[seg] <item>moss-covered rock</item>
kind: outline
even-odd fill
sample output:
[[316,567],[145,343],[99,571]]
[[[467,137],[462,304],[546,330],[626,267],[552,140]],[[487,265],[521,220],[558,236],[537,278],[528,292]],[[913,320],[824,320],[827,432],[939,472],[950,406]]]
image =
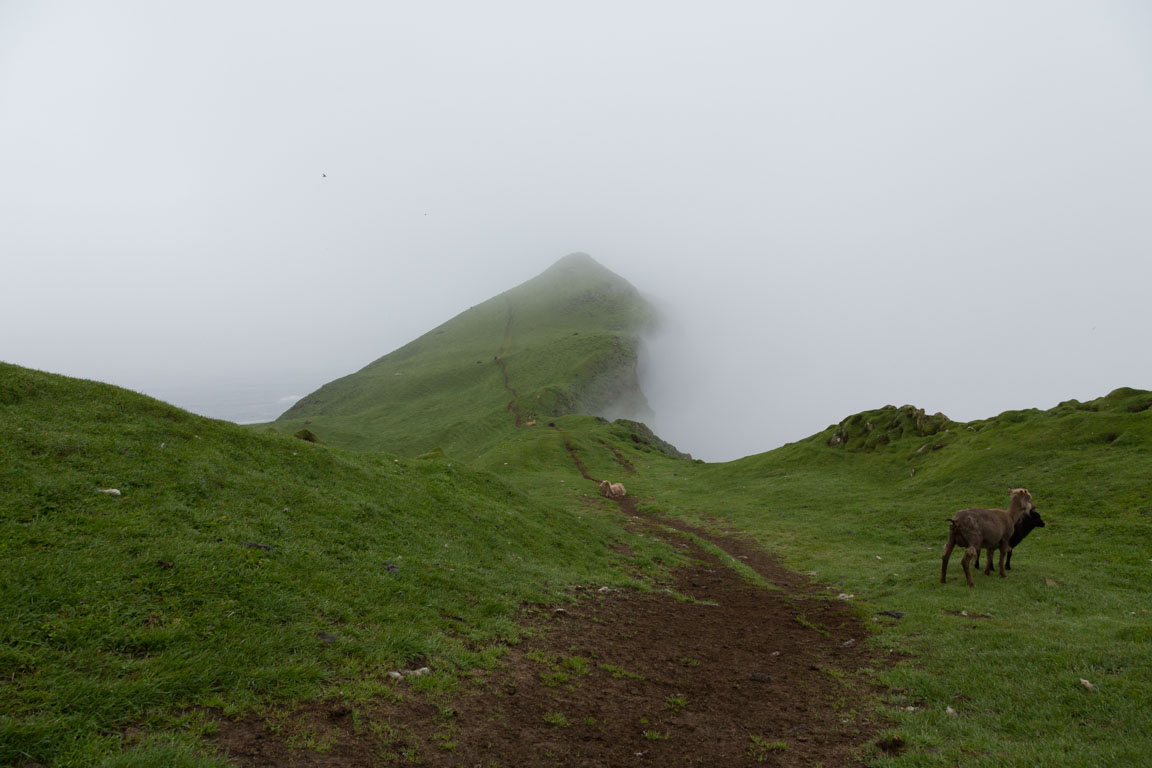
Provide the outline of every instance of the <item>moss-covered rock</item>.
[[908,437],[922,438],[935,435],[955,423],[942,413],[928,414],[922,409],[909,405],[898,407],[887,405],[880,409],[861,412],[848,417],[831,429],[832,433],[826,442],[829,447],[869,451],[880,449]]

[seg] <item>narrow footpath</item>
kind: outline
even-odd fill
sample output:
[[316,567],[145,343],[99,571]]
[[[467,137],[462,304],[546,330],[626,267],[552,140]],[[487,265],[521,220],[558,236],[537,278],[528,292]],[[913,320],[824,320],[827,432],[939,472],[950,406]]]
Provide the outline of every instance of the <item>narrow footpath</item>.
[[[682,553],[687,562],[651,591],[618,590],[590,585],[575,589],[573,602],[528,608],[524,621],[537,631],[507,651],[498,668],[472,671],[452,695],[426,698],[406,689],[396,700],[381,698],[352,711],[342,704],[318,702],[283,717],[283,732],[305,732],[326,745],[323,752],[294,746],[257,718],[222,722],[214,739],[240,766],[473,766],[519,768],[530,766],[860,766],[868,755],[899,752],[903,745],[879,738],[884,725],[873,709],[879,692],[861,670],[888,662],[867,648],[865,623],[846,602],[829,598],[826,588],[781,566],[775,558],[750,541],[697,529],[664,515],[638,514],[633,497],[618,500],[623,526],[635,533],[662,539]],[[732,566],[733,559],[749,567],[772,587],[754,583]],[[576,468],[589,483],[596,483],[575,449],[565,441]]]

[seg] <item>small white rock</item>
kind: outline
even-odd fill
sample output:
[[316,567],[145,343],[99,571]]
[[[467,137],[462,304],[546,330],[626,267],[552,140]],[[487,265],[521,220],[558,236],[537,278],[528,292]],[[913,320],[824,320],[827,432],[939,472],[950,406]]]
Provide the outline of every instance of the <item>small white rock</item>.
[[841,593],[836,597],[843,600],[848,600],[854,598],[854,594]]
[[122,492],[118,489],[112,488],[106,489],[100,489],[99,492],[105,494],[113,496],[120,496]]
[[431,669],[427,667],[423,667],[411,672],[412,676],[423,676],[431,673]]
[[1088,690],[1094,690],[1095,686],[1092,683],[1085,679],[1080,679],[1080,683]]
[[946,714],[949,716],[954,717],[958,716],[958,712],[950,706],[946,708]]
[[397,680],[403,679],[403,675],[400,672],[396,671],[388,671],[388,677]]

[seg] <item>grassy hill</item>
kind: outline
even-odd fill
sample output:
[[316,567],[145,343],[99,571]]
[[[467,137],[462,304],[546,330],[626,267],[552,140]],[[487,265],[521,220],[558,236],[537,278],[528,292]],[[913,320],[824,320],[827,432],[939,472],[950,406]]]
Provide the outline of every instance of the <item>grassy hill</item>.
[[632,286],[582,253],[566,256],[537,277],[464,312],[421,337],[348,376],[335,380],[300,400],[271,426],[290,434],[306,427],[323,441],[357,449],[387,450],[413,456],[438,448],[460,459],[473,458],[511,435],[517,426],[574,413],[645,416],[649,409],[636,377],[636,350],[641,330],[652,320],[652,310]]
[[[867,757],[883,766],[1137,766],[1152,749],[1152,671],[1152,393],[1136,389],[963,423],[905,405],[858,413],[802,441],[722,465],[692,461],[634,422],[600,420],[596,414],[647,408],[635,377],[635,344],[651,312],[632,287],[585,256],[574,254],[527,283],[470,310],[395,352],[305,398],[269,428],[246,428],[200,417],[120,388],[0,365],[0,765],[222,766],[202,741],[216,713],[264,712],[321,697],[356,703],[391,694],[386,671],[427,664],[437,671],[413,682],[417,692],[447,698],[467,670],[498,664],[505,643],[517,640],[522,603],[558,599],[571,584],[645,584],[680,556],[652,537],[633,535],[583,475],[624,481],[642,512],[748,536],[853,602],[875,630],[865,641],[893,656],[874,679],[904,753]],[[965,586],[955,555],[948,584],[938,583],[947,518],[964,506],[1001,506],[1015,486],[1029,487],[1046,521],[1017,550],[1008,580],[979,575],[974,590]],[[321,444],[291,437],[306,428]]]
[[[805,440],[727,464],[703,465],[672,461],[658,454],[636,455],[630,487],[651,499],[648,510],[747,533],[804,573],[808,571],[873,614],[883,610],[903,612],[901,619],[877,615],[875,643],[905,660],[877,679],[888,688],[898,734],[911,748],[903,757],[878,760],[882,766],[1125,766],[1142,764],[1152,749],[1152,736],[1144,725],[1152,716],[1152,668],[1152,472],[1152,392],[1123,388],[1090,402],[1067,401],[1047,410],[1009,411],[989,419],[961,424],[908,407],[888,407],[855,415]],[[1020,544],[1007,580],[978,574],[974,590],[965,586],[957,552],[952,559],[947,584],[939,584],[940,560],[950,515],[964,506],[1006,507],[1010,487],[1029,487],[1047,524]]]
[[[494,664],[502,642],[516,639],[518,609],[523,602],[552,599],[572,583],[636,583],[633,575],[651,567],[655,552],[671,563],[676,556],[624,533],[594,507],[574,510],[443,458],[411,459],[380,453],[354,453],[200,417],[123,389],[0,364],[0,683],[0,765],[219,765],[197,742],[210,720],[207,709],[235,713],[259,705],[334,695],[352,701],[382,693],[388,670],[429,664],[444,672],[420,681],[426,690],[451,684],[452,671]],[[630,556],[615,553],[626,542]]]

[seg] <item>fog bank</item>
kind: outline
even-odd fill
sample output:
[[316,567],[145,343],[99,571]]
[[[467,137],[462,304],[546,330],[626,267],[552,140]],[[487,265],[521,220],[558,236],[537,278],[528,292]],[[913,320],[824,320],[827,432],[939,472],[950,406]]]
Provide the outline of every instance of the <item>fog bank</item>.
[[658,433],[684,450],[708,459],[734,458],[806,436],[858,410],[906,402],[965,421],[1016,408],[1098,396],[1120,385],[1152,388],[1152,360],[1146,354],[1152,257],[1152,9],[1143,2],[1034,0],[941,4],[899,1],[542,4],[523,2],[149,4],[15,1],[0,4],[0,234],[4,297],[0,305],[0,360],[115,383],[198,408],[216,408],[246,392],[274,403],[353,371],[473,305],[530,278],[570,251],[584,251],[669,307],[667,331],[649,344],[646,384]]

